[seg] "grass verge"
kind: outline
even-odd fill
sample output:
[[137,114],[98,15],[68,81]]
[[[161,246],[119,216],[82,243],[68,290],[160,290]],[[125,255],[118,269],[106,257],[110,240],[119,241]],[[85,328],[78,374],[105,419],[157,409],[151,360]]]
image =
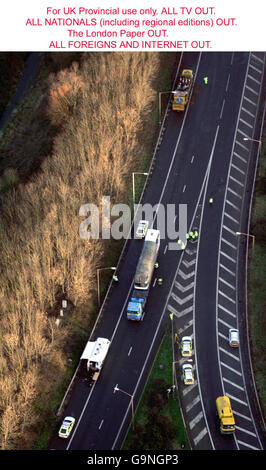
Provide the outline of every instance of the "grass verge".
[[254,201],[250,233],[255,236],[255,242],[254,249],[250,251],[249,258],[249,283],[248,287],[249,293],[249,313],[250,335],[252,358],[254,373],[261,404],[265,417],[266,401],[266,369],[265,346],[266,327],[265,318],[265,299],[266,259],[265,245],[266,241],[265,231],[266,213],[265,183],[266,177],[266,163],[265,159],[266,153],[266,147],[264,146],[262,152],[258,176],[255,190]]
[[185,431],[177,397],[171,393],[167,394],[167,390],[172,384],[172,347],[170,334],[166,333],[155,361],[142,396],[134,421],[135,425],[133,430],[131,426],[123,447],[124,450],[172,450],[183,449],[188,450],[189,446]]

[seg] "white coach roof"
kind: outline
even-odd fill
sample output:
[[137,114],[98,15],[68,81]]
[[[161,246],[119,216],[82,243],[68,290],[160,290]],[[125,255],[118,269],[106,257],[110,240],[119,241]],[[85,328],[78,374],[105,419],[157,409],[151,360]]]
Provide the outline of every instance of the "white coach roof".
[[93,342],[88,341],[82,354],[81,359],[81,360],[84,359],[96,362],[102,362],[104,359],[106,355],[109,348],[110,342],[108,339],[104,338],[97,338],[97,340]]
[[156,241],[160,234],[160,231],[158,230],[152,229],[148,229],[147,232],[145,239],[145,241],[151,241],[156,242]]

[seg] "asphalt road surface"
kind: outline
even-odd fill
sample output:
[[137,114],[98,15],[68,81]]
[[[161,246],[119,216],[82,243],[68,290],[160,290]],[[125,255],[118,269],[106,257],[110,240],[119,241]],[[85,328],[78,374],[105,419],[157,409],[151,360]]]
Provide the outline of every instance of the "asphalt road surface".
[[[161,204],[166,208],[168,203],[176,206],[175,224],[179,231],[178,204],[187,204],[187,223],[200,229],[200,241],[192,247],[188,244],[184,251],[169,250],[169,235],[162,236],[158,260],[159,267],[154,274],[144,320],[138,323],[130,322],[126,319],[125,309],[132,286],[135,270],[142,246],[142,241],[132,239],[128,241],[118,271],[119,285],[113,285],[94,333],[93,338],[104,337],[111,339],[111,345],[98,381],[90,389],[85,380],[85,371],[79,370],[64,414],[76,417],[76,424],[69,440],[60,439],[56,433],[50,444],[49,449],[94,450],[120,449],[132,417],[132,403],[135,410],[166,326],[170,322],[169,315],[171,306],[175,314],[175,327],[180,331],[190,325],[195,345],[196,380],[194,390],[196,394],[193,399],[201,405],[200,416],[204,422],[203,429],[190,440],[192,448],[221,449],[238,449],[246,436],[253,437],[253,448],[262,448],[262,443],[257,435],[255,418],[248,416],[247,422],[252,424],[252,429],[240,425],[241,437],[226,439],[218,433],[215,418],[215,398],[233,382],[236,390],[229,390],[235,405],[245,401],[237,395],[246,391],[246,384],[235,382],[234,376],[243,377],[241,367],[236,373],[233,366],[235,359],[226,363],[223,353],[228,356],[225,342],[228,320],[221,316],[217,319],[218,303],[220,313],[229,310],[233,319],[237,323],[237,309],[229,309],[232,286],[228,278],[220,273],[221,265],[236,274],[237,268],[225,264],[233,254],[220,244],[225,238],[228,248],[234,250],[232,240],[226,239],[224,232],[237,231],[230,224],[232,217],[241,223],[242,207],[228,198],[229,190],[238,194],[236,187],[244,191],[247,183],[245,179],[239,181],[234,173],[230,174],[233,164],[240,175],[248,174],[248,168],[238,167],[232,156],[234,151],[244,159],[241,145],[235,150],[236,138],[243,145],[243,136],[252,136],[257,124],[257,112],[260,102],[260,84],[264,69],[264,56],[252,61],[250,53],[193,53],[184,54],[180,68],[192,68],[195,75],[195,84],[189,105],[184,113],[174,113],[170,109],[164,122],[163,138],[155,156],[155,162],[143,198],[143,203]],[[185,301],[179,302],[173,290],[177,287],[180,291],[180,283],[176,284],[182,262],[191,263],[185,258],[191,254],[195,256],[191,265],[197,266],[193,279],[192,307],[186,307]],[[179,383],[185,418],[192,409],[188,391]],[[243,106],[244,89],[247,97],[245,108],[249,113],[245,119],[240,117]],[[221,361],[233,376],[221,375]],[[197,429],[196,420],[191,427],[187,421],[188,433]],[[211,194],[215,200],[213,206],[209,208],[207,201]],[[245,421],[245,410],[240,409],[239,417]],[[163,285],[158,287],[157,276],[163,277]],[[248,82],[248,73],[258,73]],[[218,325],[226,328],[217,335]],[[227,290],[223,291],[217,280],[225,285]],[[233,212],[234,206],[238,208],[238,218]],[[252,111],[253,94],[257,99]],[[155,229],[157,220],[155,211],[153,218]],[[208,86],[202,79],[208,75]],[[217,302],[217,289],[222,293]],[[181,381],[177,364],[177,380]],[[246,128],[241,127],[242,121],[247,122]],[[256,94],[249,90],[256,86]],[[123,391],[114,391],[115,385]],[[227,212],[228,221],[223,220]],[[189,279],[189,272],[184,278]]]

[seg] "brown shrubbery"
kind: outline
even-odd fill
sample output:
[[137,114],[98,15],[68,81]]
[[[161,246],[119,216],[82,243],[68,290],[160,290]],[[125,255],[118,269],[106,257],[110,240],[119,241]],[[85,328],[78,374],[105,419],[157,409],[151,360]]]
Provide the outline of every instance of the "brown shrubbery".
[[94,294],[96,268],[100,263],[105,248],[101,240],[82,240],[79,235],[79,209],[81,205],[90,202],[100,205],[102,195],[110,195],[112,202],[126,202],[126,187],[134,164],[135,169],[138,153],[141,149],[138,140],[138,132],[142,131],[148,111],[155,98],[150,82],[157,70],[159,60],[157,53],[98,53],[84,55],[80,64],[74,63],[70,69],[61,71],[50,79],[48,89],[48,117],[59,132],[54,141],[52,155],[43,161],[40,172],[29,183],[11,188],[4,193],[0,231],[1,252],[0,265],[0,313],[1,331],[0,354],[0,398],[1,428],[0,443],[2,449],[30,448],[36,437],[41,420],[38,403],[52,399],[55,388],[63,379],[67,362],[63,347],[71,336],[71,326],[55,327],[55,318],[46,313],[52,309],[59,291],[64,292],[74,305],[77,318],[87,326],[89,318],[80,317],[89,298]]

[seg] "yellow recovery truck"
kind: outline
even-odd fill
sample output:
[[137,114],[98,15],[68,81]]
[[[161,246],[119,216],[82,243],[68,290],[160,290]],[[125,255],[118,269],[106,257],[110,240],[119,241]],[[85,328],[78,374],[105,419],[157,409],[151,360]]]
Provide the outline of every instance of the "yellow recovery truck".
[[235,429],[235,422],[234,417],[231,406],[230,400],[228,396],[221,396],[216,399],[216,406],[220,424],[220,432],[225,435],[234,433]]
[[179,82],[178,83],[177,88],[173,93],[172,110],[177,111],[184,111],[192,88],[193,80],[193,71],[189,69],[184,69],[181,74],[179,78]]

